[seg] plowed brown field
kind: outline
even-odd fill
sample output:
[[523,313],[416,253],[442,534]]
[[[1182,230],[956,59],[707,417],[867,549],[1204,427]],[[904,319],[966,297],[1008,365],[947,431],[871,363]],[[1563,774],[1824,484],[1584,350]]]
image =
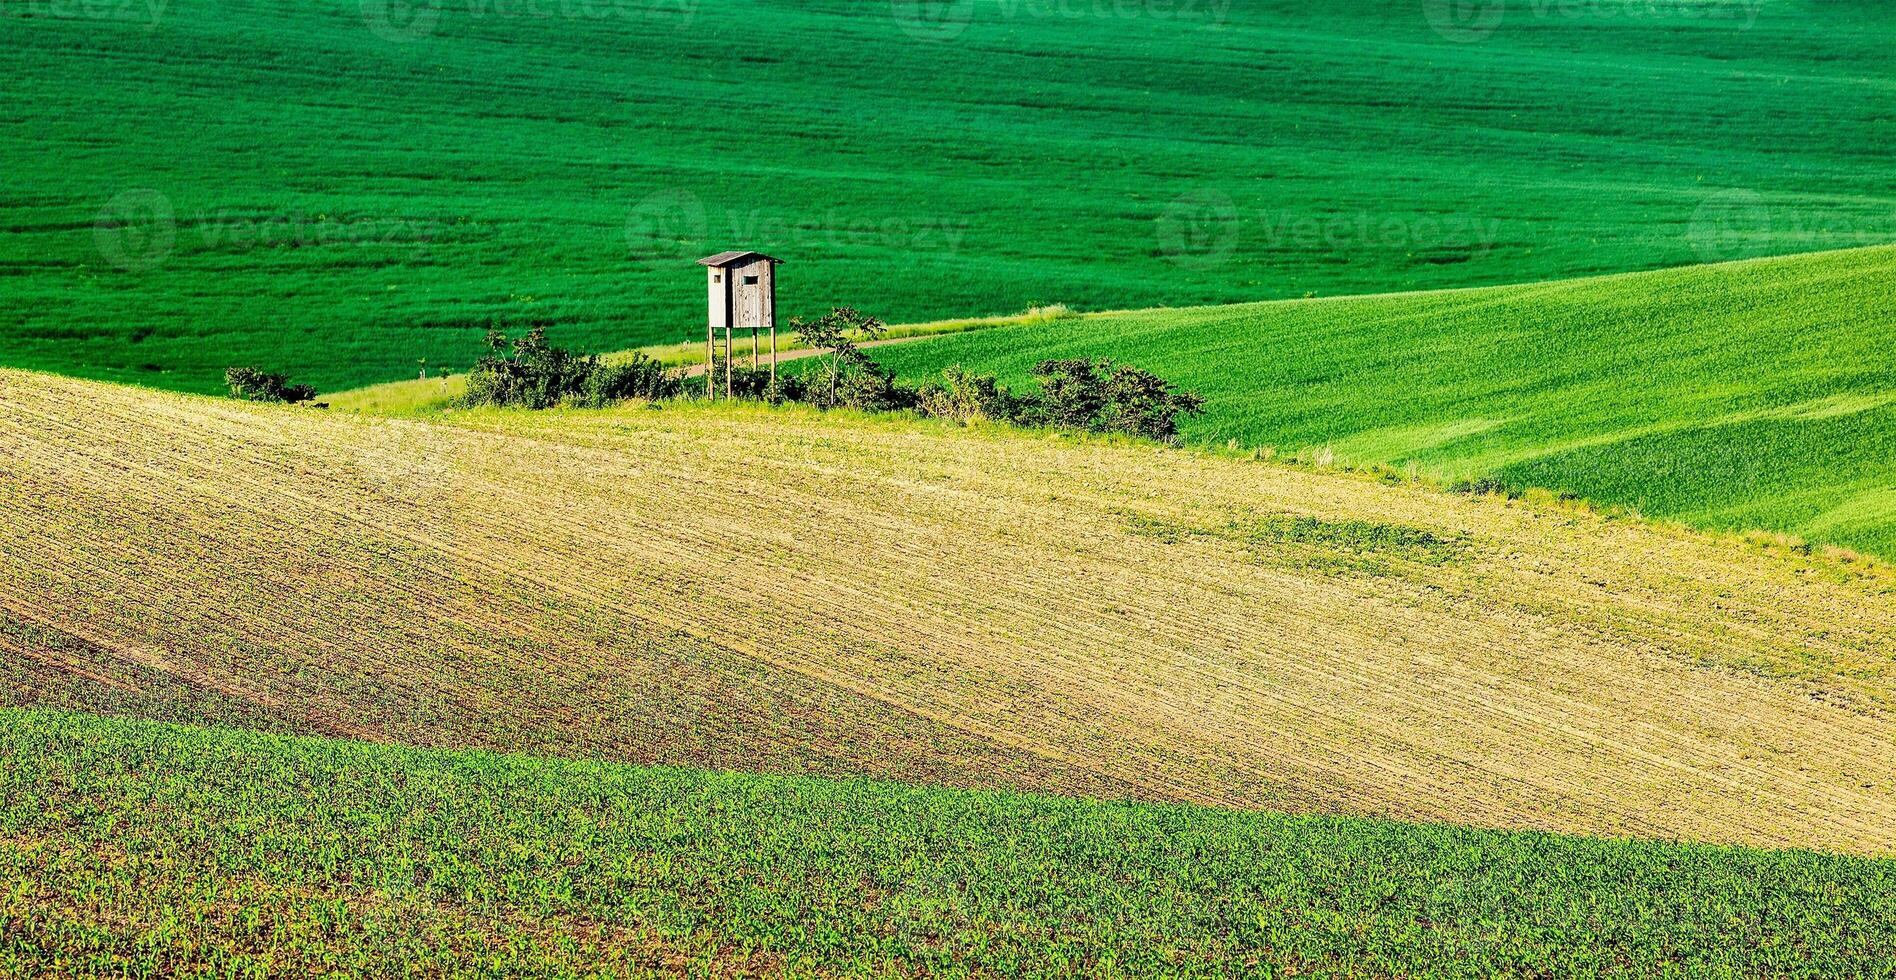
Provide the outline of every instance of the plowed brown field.
[[1896,603],[1887,571],[1620,520],[1156,447],[789,411],[685,407],[587,412],[455,414],[437,422],[352,417],[169,395],[0,371],[0,654],[6,700],[390,740],[760,770],[883,775],[913,780],[1643,836],[1896,853]]

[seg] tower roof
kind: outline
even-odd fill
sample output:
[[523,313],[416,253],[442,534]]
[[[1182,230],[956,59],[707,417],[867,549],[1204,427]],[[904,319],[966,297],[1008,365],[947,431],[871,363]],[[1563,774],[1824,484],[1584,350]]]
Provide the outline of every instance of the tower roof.
[[710,256],[699,260],[699,264],[707,267],[724,268],[751,264],[758,261],[766,261],[776,264],[781,264],[782,260],[754,251],[729,251]]

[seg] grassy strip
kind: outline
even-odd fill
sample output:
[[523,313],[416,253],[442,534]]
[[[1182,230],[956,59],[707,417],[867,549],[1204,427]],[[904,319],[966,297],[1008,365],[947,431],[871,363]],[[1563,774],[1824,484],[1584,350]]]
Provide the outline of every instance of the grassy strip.
[[70,713],[0,710],[0,880],[5,882],[0,970],[13,975],[289,974],[319,968],[352,975],[582,975],[593,971],[965,976],[1186,975],[1777,977],[1892,976],[1896,929],[1896,863],[1818,854],[1602,840],[1353,819],[1317,818],[925,788],[893,783],[754,776],[403,748],[115,720]]

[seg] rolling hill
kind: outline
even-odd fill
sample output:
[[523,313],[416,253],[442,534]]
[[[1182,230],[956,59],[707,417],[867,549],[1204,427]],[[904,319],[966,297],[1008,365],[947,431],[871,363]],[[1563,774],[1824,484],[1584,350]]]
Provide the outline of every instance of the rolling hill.
[[1444,481],[1491,479],[1508,486],[1545,488],[1713,529],[1769,529],[1896,559],[1896,248],[1885,247],[1512,287],[1099,315],[1037,327],[1011,327],[883,348],[876,357],[914,381],[957,363],[1020,383],[1038,359],[1101,355],[1137,364],[1207,396],[1208,414],[1184,426],[1194,442],[1275,448],[1286,455],[1407,467]]
[[832,776],[1586,833],[1887,853],[1896,835],[1896,787],[1887,768],[1896,655],[1888,568],[1573,511],[1142,444],[797,411],[676,405],[597,411],[448,413],[426,422],[263,407],[17,372],[0,372],[0,643],[8,703],[452,748]]
[[1873,0],[1551,4],[1203,2],[862,4],[851,0],[616,0],[609,3],[402,3],[391,0],[174,0],[146,3],[0,3],[0,74],[10,81],[0,146],[0,364],[209,393],[227,365],[251,362],[332,389],[415,376],[418,361],[465,368],[489,323],[551,322],[556,341],[600,351],[689,338],[702,313],[694,257],[733,246],[787,257],[785,311],[804,314],[844,302],[899,320],[1016,312],[1039,302],[1108,309],[1518,282],[1881,242],[1896,238],[1896,195],[1883,149],[1896,141],[1889,80],[1896,75],[1896,22]]
[[1896,861],[1627,841],[980,792],[413,749],[0,708],[0,915],[8,925],[0,967],[9,976],[616,976],[1231,977],[1888,977],[1896,918]]

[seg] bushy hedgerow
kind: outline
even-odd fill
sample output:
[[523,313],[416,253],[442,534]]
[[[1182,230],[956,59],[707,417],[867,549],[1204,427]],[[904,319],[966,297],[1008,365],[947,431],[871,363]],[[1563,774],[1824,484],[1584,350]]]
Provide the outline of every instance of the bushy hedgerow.
[[837,308],[818,320],[792,322],[803,340],[821,352],[808,376],[804,400],[820,408],[845,407],[868,411],[916,410],[922,414],[964,424],[982,420],[1029,426],[1125,434],[1175,442],[1179,417],[1202,414],[1204,402],[1198,394],[1175,390],[1170,383],[1147,371],[1101,358],[1040,361],[1032,373],[1039,389],[1032,393],[1013,393],[991,376],[976,375],[957,365],[946,369],[941,379],[912,390],[899,384],[890,372],[864,353],[857,343],[878,338],[885,332],[881,321],[848,308]]
[[596,363],[583,384],[583,394],[574,401],[586,407],[600,407],[636,399],[657,401],[676,397],[682,393],[684,380],[656,360],[640,352],[635,352],[628,360]]
[[[772,397],[770,370],[764,369],[754,369],[739,363],[729,367],[728,389],[730,396],[742,400],[781,402],[801,400],[801,387],[797,398],[788,399]],[[711,367],[709,388],[719,399],[727,396],[727,362],[721,353],[714,356]],[[686,394],[695,396],[703,394],[706,389],[704,379],[700,377]]]
[[[941,379],[913,388],[900,384],[891,372],[862,351],[858,343],[883,335],[882,322],[847,308],[837,308],[819,319],[791,321],[801,338],[819,351],[808,371],[772,377],[769,371],[729,364],[714,355],[710,378],[691,382],[640,352],[614,363],[551,345],[544,325],[535,325],[516,341],[497,328],[487,334],[487,351],[469,371],[463,405],[543,409],[561,405],[596,408],[634,399],[657,400],[710,394],[775,404],[804,403],[821,409],[846,408],[869,412],[909,411],[962,424],[981,422],[1123,434],[1175,443],[1179,417],[1203,414],[1204,400],[1147,371],[1104,358],[1045,360],[1034,366],[1035,391],[1013,392],[991,375],[977,375],[958,365],[945,369]],[[302,386],[287,387],[283,376],[233,368],[229,375],[234,396],[303,401],[315,393]]]
[[1017,394],[999,383],[993,376],[972,374],[958,365],[944,370],[942,381],[926,383],[917,394],[917,407],[923,414],[966,424],[978,420],[1000,421],[1023,426],[1073,429],[1101,433],[1118,433],[1175,442],[1178,417],[1203,414],[1203,399],[1194,393],[1175,391],[1169,382],[1141,369],[1101,358],[1042,361],[1033,372],[1039,391]]
[[990,375],[975,375],[958,364],[944,369],[942,380],[925,383],[917,392],[917,410],[924,415],[964,424],[979,422],[1017,423],[1021,418],[1023,403]]
[[312,386],[301,384],[290,384],[286,374],[269,372],[253,367],[229,367],[224,374],[231,397],[251,401],[288,403],[295,404],[310,401],[316,396],[316,390]]
[[562,404],[598,408],[630,399],[662,399],[678,396],[683,382],[652,358],[637,352],[628,361],[605,363],[596,355],[578,353],[550,344],[544,325],[534,325],[521,339],[510,341],[502,329],[488,332],[487,351],[469,372],[463,403],[468,406],[518,407],[542,410]]

